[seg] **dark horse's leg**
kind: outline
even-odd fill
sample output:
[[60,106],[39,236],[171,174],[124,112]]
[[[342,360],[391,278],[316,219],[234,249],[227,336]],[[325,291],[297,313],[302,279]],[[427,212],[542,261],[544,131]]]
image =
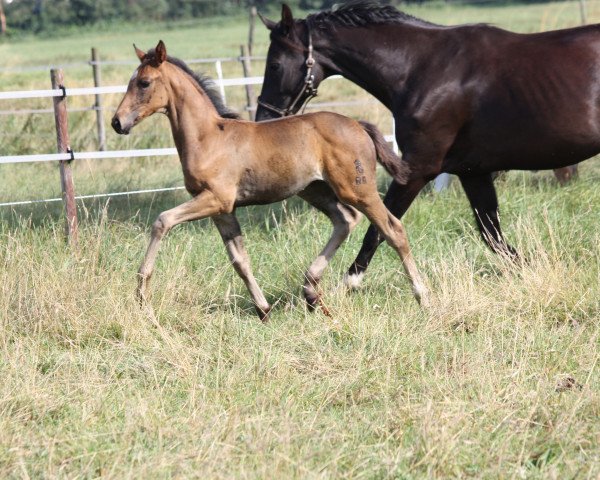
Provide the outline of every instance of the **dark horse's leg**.
[[[514,248],[506,243],[501,232],[498,216],[498,204],[491,173],[475,177],[459,177],[462,185],[473,209],[478,227],[485,242],[494,252],[504,254],[517,260],[518,254]],[[346,275],[346,284],[352,288],[358,287],[371,260],[383,239],[375,227],[371,225],[365,235],[361,249]],[[384,204],[396,218],[401,218],[419,192],[427,182],[424,178],[412,179],[405,187],[393,181],[384,199]]]
[[554,174],[561,186],[567,185],[566,184],[578,175],[578,164],[573,165],[557,169],[554,169]]
[[490,248],[496,253],[504,254],[515,260],[518,258],[518,254],[514,248],[506,243],[501,231],[498,215],[498,203],[495,189],[491,173],[478,176],[459,176],[461,183],[470,203],[474,213],[478,227],[483,239]]
[[[373,225],[370,225],[364,238],[362,246],[355,260],[349,269],[345,279],[347,287],[354,288],[358,287],[367,268],[378,247],[385,239]],[[384,199],[384,204],[388,209],[396,218],[400,219],[404,214],[419,192],[427,182],[422,178],[416,178],[409,181],[407,185],[401,185],[393,181],[388,190]]]

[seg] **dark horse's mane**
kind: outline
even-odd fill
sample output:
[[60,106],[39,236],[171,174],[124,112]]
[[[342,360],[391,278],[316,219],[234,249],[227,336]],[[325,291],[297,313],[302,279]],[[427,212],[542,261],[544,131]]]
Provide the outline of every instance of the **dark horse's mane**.
[[[198,73],[191,70],[186,63],[176,57],[167,56],[167,61],[181,69],[193,79],[206,94],[220,116],[224,118],[238,119],[241,117],[237,113],[227,107],[224,102],[212,78]],[[146,57],[147,60],[151,61],[155,54],[154,48],[147,52]]]
[[402,12],[390,5],[381,5],[379,2],[371,0],[354,0],[340,5],[335,5],[332,9],[309,15],[305,20],[310,28],[324,28],[340,26],[343,27],[361,27],[371,25],[410,22],[430,25],[434,24]]

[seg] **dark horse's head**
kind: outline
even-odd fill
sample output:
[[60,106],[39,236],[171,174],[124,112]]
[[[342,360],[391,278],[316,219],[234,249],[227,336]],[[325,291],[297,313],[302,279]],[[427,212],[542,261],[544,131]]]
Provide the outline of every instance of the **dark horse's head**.
[[308,99],[316,94],[316,87],[326,76],[326,66],[319,61],[318,54],[311,51],[312,39],[306,22],[294,20],[291,10],[285,3],[282,7],[282,16],[280,22],[275,22],[260,16],[261,20],[271,32],[270,36],[271,42],[268,52],[263,84],[256,116],[257,121],[285,116],[296,113]]
[[[288,5],[283,5],[281,20],[276,22],[260,17],[270,32],[271,42],[268,53],[263,87],[259,99],[259,106],[256,117],[257,121],[295,114],[309,98],[315,95],[317,87],[324,78],[338,73],[356,82],[349,74],[355,66],[354,59],[345,55],[352,52],[362,55],[361,61],[369,62],[371,56],[380,49],[386,50],[385,41],[373,41],[372,37],[365,36],[362,29],[391,24],[417,23],[423,25],[429,23],[397,10],[393,5],[386,5],[374,0],[349,0],[331,9],[312,14],[301,20],[295,20]],[[344,31],[349,48],[344,49],[339,41]]]

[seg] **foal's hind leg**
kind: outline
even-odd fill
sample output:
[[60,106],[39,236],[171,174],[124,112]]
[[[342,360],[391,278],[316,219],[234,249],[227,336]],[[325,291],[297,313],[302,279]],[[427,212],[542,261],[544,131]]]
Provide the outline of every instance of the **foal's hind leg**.
[[473,210],[480,233],[483,239],[492,251],[496,253],[502,254],[514,260],[518,259],[518,254],[516,250],[506,242],[501,231],[498,214],[498,203],[496,193],[491,173],[474,177],[459,176],[461,183]]
[[423,306],[427,307],[429,305],[428,292],[417,268],[411,253],[405,229],[400,221],[390,213],[384,205],[379,196],[376,190],[362,194],[351,203],[366,216],[372,224],[376,226],[385,239],[396,251],[402,260],[403,266],[412,283],[413,292],[417,301]]
[[266,321],[271,308],[264,296],[253,275],[250,264],[250,261],[244,245],[240,226],[234,214],[223,214],[212,218],[220,234],[225,245],[230,259],[234,268],[246,285],[254,302],[256,311],[262,321]]
[[[385,240],[376,227],[372,223],[365,234],[361,248],[356,258],[350,267],[345,277],[345,283],[350,288],[357,288],[360,284],[371,260],[380,244]],[[410,180],[407,185],[401,185],[394,181],[390,185],[384,199],[384,205],[396,218],[400,219],[412,203],[417,195],[427,182],[424,178],[419,177]]]
[[331,258],[359,221],[361,217],[360,213],[352,207],[345,205],[340,202],[331,188],[325,182],[314,182],[298,195],[316,208],[323,212],[331,221],[333,225],[333,232],[328,242],[317,258],[313,262],[305,274],[305,282],[303,288],[305,298],[310,309],[314,310],[319,304],[325,313],[329,313],[321,301],[318,289],[318,284]]

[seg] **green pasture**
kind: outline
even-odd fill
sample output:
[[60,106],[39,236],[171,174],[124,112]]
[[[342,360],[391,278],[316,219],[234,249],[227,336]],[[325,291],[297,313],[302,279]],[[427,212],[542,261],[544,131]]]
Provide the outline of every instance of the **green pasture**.
[[[270,206],[241,209],[238,213],[257,280],[275,309],[267,326],[258,322],[245,288],[232,269],[215,228],[206,220],[176,228],[162,244],[152,285],[152,309],[139,307],[133,295],[137,271],[147,244],[150,226],[158,214],[188,198],[182,191],[79,202],[80,244],[76,253],[64,244],[62,204],[0,208],[0,478],[316,478],[405,479],[438,478],[594,479],[600,477],[600,161],[592,159],[580,165],[579,179],[560,188],[549,172],[507,172],[497,180],[503,229],[526,261],[516,266],[488,252],[479,238],[465,197],[457,184],[441,194],[423,192],[404,218],[414,255],[433,293],[433,306],[425,312],[415,303],[397,257],[387,245],[380,248],[359,291],[351,293],[341,287],[341,278],[358,251],[367,225],[363,221],[334,259],[323,280],[324,299],[333,316],[307,312],[301,297],[303,272],[327,241],[331,229],[325,217],[295,199]],[[247,20],[243,17],[167,25],[132,25],[80,31],[49,38],[25,38],[0,42],[0,68],[87,61],[92,46],[107,60],[135,60],[131,43],[147,49],[163,38],[170,54],[184,59],[239,55],[239,46],[247,40]],[[409,13],[439,23],[488,22],[525,33],[579,24],[578,2],[460,6],[444,3],[406,8]],[[78,162],[73,167],[78,195],[182,185],[177,157]],[[56,142],[52,115],[0,115],[0,156],[55,152]],[[60,197],[59,172],[55,164],[0,165],[0,202]],[[108,130],[108,120],[120,97],[105,96],[108,149],[172,147],[167,118],[150,118],[125,138]],[[74,150],[97,150],[95,114],[72,112],[68,118]],[[49,88],[49,72],[0,73],[0,91]],[[369,99],[368,95],[345,81],[331,80],[325,83],[319,101]],[[374,121],[388,134],[391,116],[381,105],[342,108],[345,114]],[[136,66],[103,67],[103,85],[124,84]],[[65,68],[67,86],[91,86],[91,67]],[[0,111],[51,107],[48,100],[0,101]],[[227,89],[228,103],[241,110],[246,99],[243,88]],[[256,55],[265,54],[268,43],[266,30],[257,27]],[[588,2],[588,20],[600,22],[600,2]],[[92,105],[93,98],[69,98],[69,109]],[[241,76],[240,65],[224,63],[225,77]],[[379,184],[383,193],[389,180],[382,172]],[[265,65],[256,61],[253,74],[260,75]]]

